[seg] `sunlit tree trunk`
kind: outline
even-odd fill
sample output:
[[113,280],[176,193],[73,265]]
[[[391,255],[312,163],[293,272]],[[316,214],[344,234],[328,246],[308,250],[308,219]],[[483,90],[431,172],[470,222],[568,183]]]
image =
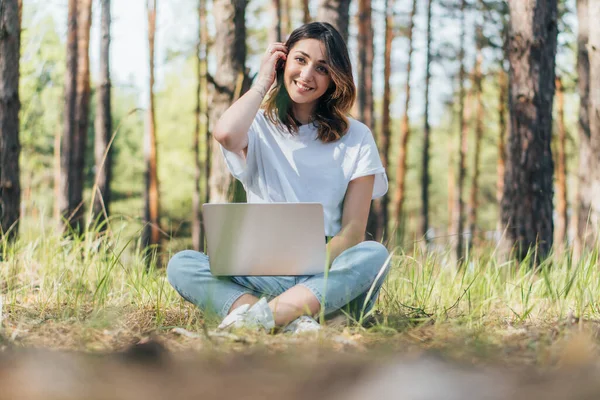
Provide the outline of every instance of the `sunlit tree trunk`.
[[144,147],[146,168],[145,177],[145,186],[144,197],[145,201],[144,220],[145,225],[142,234],[142,247],[153,246],[158,246],[160,242],[159,207],[159,184],[157,170],[157,149],[155,119],[154,79],[155,65],[155,49],[156,11],[157,0],[147,0],[148,35],[149,55],[149,103],[147,117],[147,124],[145,134]]
[[453,213],[455,219],[454,226],[456,228],[455,255],[457,260],[461,259],[463,255],[464,231],[464,184],[466,177],[466,156],[468,140],[468,124],[465,109],[466,92],[465,83],[466,78],[465,51],[466,24],[465,20],[466,12],[466,0],[462,0],[460,9],[461,17],[461,28],[459,58],[460,65],[459,78],[459,110],[460,132],[458,166],[458,177],[456,191],[456,200],[454,205],[455,209]]
[[557,127],[558,135],[555,148],[557,152],[555,161],[556,165],[556,223],[554,235],[554,241],[558,249],[562,250],[566,238],[567,226],[567,205],[566,168],[566,129],[564,113],[564,89],[561,78],[557,77],[555,81],[556,89],[556,113],[558,118],[557,123]]
[[90,73],[89,50],[90,32],[92,17],[92,0],[79,0],[78,8],[77,35],[77,54],[78,58],[77,65],[77,93],[75,111],[76,126],[73,144],[73,160],[74,166],[72,187],[73,203],[76,208],[71,223],[72,227],[80,230],[83,226],[84,207],[83,202],[84,177],[85,167],[85,157],[89,119],[90,89]]
[[427,44],[425,70],[425,98],[424,121],[423,146],[422,151],[421,198],[422,204],[420,224],[420,236],[425,239],[425,244],[429,244],[427,233],[429,229],[429,185],[430,181],[429,166],[430,129],[429,118],[429,98],[431,74],[430,67],[431,67],[432,51],[431,47],[432,37],[432,7],[434,0],[428,0],[427,17]]
[[535,245],[537,258],[544,258],[551,249],[553,241],[553,163],[551,151],[552,123],[552,108],[554,95],[555,61],[557,42],[557,0],[510,0],[509,56],[510,66],[510,106],[511,127],[507,160],[503,201],[503,222],[508,228],[505,236],[516,252],[518,258],[522,260]]
[[[213,85],[211,85],[210,116],[211,125],[215,123],[226,109],[230,106],[236,95],[236,84],[245,73],[246,44],[245,11],[247,2],[243,0],[215,0],[213,4],[213,14],[216,26],[215,51],[216,62],[219,66],[213,79]],[[234,187],[232,178],[227,168],[218,143],[211,138],[212,153],[210,183],[210,202],[230,202],[230,189]]]
[[77,38],[78,0],[69,0],[68,5],[67,47],[66,58],[66,68],[64,78],[64,104],[63,127],[60,156],[61,160],[60,195],[58,200],[61,217],[66,229],[70,226],[71,219],[74,215],[77,204],[73,203],[75,185],[74,184],[75,173],[74,171],[75,167],[73,154],[75,150],[75,137],[77,129],[76,120],[77,77],[78,43]]
[[269,41],[270,43],[282,41],[282,0],[271,0],[272,26],[269,32]]
[[303,23],[306,24],[310,22],[311,20],[311,18],[309,6],[309,0],[302,0],[303,19]]
[[202,167],[200,157],[201,116],[201,98],[203,78],[202,75],[202,28],[201,23],[203,11],[203,4],[204,0],[199,0],[198,5],[198,28],[196,47],[196,94],[195,98],[196,102],[194,117],[195,125],[192,143],[192,152],[194,155],[194,188],[192,198],[192,245],[194,250],[199,251],[202,246],[201,239],[201,183]]
[[0,13],[0,219],[0,237],[6,237],[11,241],[16,239],[19,225],[21,192],[20,180],[19,157],[21,148],[19,138],[19,112],[20,108],[19,89],[20,62],[21,12],[22,3],[18,0],[6,0],[0,5],[2,9]]
[[317,20],[321,22],[327,22],[334,26],[340,33],[346,42],[348,41],[349,15],[350,0],[319,0]]
[[[389,155],[391,131],[390,120],[391,88],[390,86],[392,46],[394,38],[394,12],[393,14],[395,0],[385,0],[385,7],[386,12],[385,33],[384,70],[384,81],[383,102],[382,119],[381,134],[379,138],[379,144],[380,154],[383,166],[387,171],[389,164]],[[377,220],[375,226],[381,229],[381,237],[383,237],[383,231],[387,229],[389,197],[387,193],[373,202],[374,216]]]
[[408,53],[408,58],[406,70],[405,95],[404,114],[402,119],[400,137],[400,142],[398,150],[398,157],[396,173],[396,183],[394,197],[394,223],[397,227],[401,227],[401,219],[403,216],[403,207],[405,195],[405,188],[406,170],[408,147],[408,143],[410,135],[410,121],[409,117],[411,94],[411,87],[412,59],[414,47],[413,38],[414,25],[417,8],[417,1],[413,0],[407,37],[409,46]]
[[577,212],[574,249],[574,254],[579,255],[584,247],[592,244],[595,235],[588,223],[588,218],[590,214],[591,204],[594,199],[590,198],[590,189],[591,181],[588,169],[592,158],[590,138],[591,138],[589,113],[590,77],[590,67],[588,47],[590,18],[588,4],[588,0],[577,0],[578,33],[577,40],[578,44],[577,63],[578,87],[580,103],[578,124],[579,152],[578,190],[577,194],[576,207]]
[[483,59],[482,49],[484,37],[483,38],[482,26],[477,26],[477,51],[475,69],[473,77],[476,107],[475,120],[475,148],[473,162],[473,172],[471,184],[469,203],[469,214],[468,219],[471,244],[476,241],[477,217],[479,186],[479,182],[481,157],[481,150],[482,144],[484,116],[483,97],[482,93],[483,89],[482,84],[483,76],[481,71]]
[[96,93],[97,97],[95,123],[95,143],[94,148],[96,172],[97,191],[94,195],[93,210],[94,220],[98,219],[100,230],[107,229],[105,218],[110,216],[111,191],[110,187],[112,176],[112,150],[108,148],[112,133],[111,92],[110,66],[111,0],[101,0],[101,27],[100,68]]
[[281,3],[281,37],[284,41],[291,32],[292,28],[291,11],[292,11],[291,0],[279,0]]
[[[208,63],[209,41],[209,37],[207,19],[207,0],[201,0],[200,17],[200,26],[201,42],[203,45],[200,57],[203,68],[202,73],[202,79],[205,89],[203,92],[204,96],[203,101],[204,107],[203,111],[204,129],[204,140],[203,169],[202,173],[204,182],[203,202],[207,204],[210,200],[210,189],[209,180],[211,168],[211,145],[212,139],[209,127],[209,104],[208,73]],[[204,252],[205,231],[202,226],[200,233],[200,250]]]
[[590,185],[581,189],[587,192],[585,198],[589,199],[589,218],[588,229],[593,235],[593,239],[597,241],[600,234],[600,133],[600,28],[599,24],[600,18],[600,3],[596,0],[590,0],[588,4],[589,10],[589,37],[588,46],[590,78],[589,95],[589,102],[588,109],[590,134],[589,139],[590,149],[587,172],[590,174]]

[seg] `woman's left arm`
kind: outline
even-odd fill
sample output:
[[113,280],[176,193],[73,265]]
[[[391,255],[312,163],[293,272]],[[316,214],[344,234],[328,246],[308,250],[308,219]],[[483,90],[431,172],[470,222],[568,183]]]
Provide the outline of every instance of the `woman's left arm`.
[[342,224],[340,232],[330,240],[326,247],[329,254],[329,267],[337,256],[347,249],[361,243],[364,239],[370,208],[375,178],[374,174],[357,178],[349,182],[343,205],[342,216]]

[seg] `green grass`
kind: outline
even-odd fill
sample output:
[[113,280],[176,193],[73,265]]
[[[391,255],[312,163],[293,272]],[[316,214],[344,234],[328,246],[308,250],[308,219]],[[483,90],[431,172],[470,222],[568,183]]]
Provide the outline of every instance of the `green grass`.
[[[103,236],[97,232],[66,238],[56,234],[53,224],[42,221],[24,223],[22,238],[12,244],[4,243],[0,273],[0,287],[4,302],[4,335],[17,344],[65,348],[114,349],[128,341],[151,334],[172,338],[172,328],[177,327],[201,333],[214,328],[214,321],[205,321],[198,309],[183,301],[168,283],[163,265],[178,246],[175,240],[166,243],[164,255],[150,259],[149,268],[139,245],[139,230],[132,221],[115,218],[111,223],[113,230]],[[523,329],[527,332],[547,332],[548,326],[565,326],[565,321],[576,320],[581,324],[598,320],[600,309],[600,273],[597,249],[584,254],[579,261],[572,260],[570,255],[552,256],[535,268],[530,258],[520,263],[509,259],[503,260],[491,249],[478,249],[459,267],[451,262],[448,251],[424,254],[416,247],[410,254],[397,249],[392,260],[392,267],[377,304],[375,323],[366,328],[353,324],[347,331],[361,334],[366,343],[394,340],[399,343],[406,339],[439,347],[455,343],[468,343],[479,352],[487,346],[504,348],[507,330]],[[527,336],[525,347],[537,352],[543,339]],[[435,337],[449,339],[443,345]]]

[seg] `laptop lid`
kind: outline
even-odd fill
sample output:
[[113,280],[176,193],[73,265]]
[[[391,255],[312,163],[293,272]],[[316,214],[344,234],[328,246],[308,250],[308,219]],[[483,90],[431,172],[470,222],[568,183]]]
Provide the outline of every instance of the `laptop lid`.
[[324,272],[325,266],[326,250],[323,207],[320,203],[229,203],[223,204],[212,203],[203,205],[203,218],[212,275],[311,275]]

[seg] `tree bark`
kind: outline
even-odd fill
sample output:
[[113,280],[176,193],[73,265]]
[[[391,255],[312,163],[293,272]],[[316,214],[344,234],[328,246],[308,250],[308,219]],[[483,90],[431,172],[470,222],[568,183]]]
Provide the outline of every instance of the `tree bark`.
[[282,0],[272,0],[272,25],[271,29],[269,33],[269,43],[278,42],[282,42]]
[[112,133],[111,94],[110,64],[111,16],[111,0],[101,0],[101,35],[99,79],[97,89],[97,97],[95,123],[95,140],[94,147],[97,189],[94,198],[93,206],[94,220],[98,220],[100,230],[106,230],[107,219],[110,215],[111,190],[110,185],[112,177],[112,152],[109,147]]
[[334,26],[340,33],[346,42],[348,42],[349,12],[350,0],[319,0],[317,20],[323,22],[327,22]]
[[577,0],[578,34],[577,38],[578,46],[577,62],[578,88],[580,100],[578,128],[579,144],[579,159],[578,188],[576,210],[577,214],[576,225],[577,223],[574,247],[574,254],[579,255],[584,247],[592,246],[594,234],[588,225],[588,219],[593,199],[588,189],[591,185],[591,178],[588,170],[592,157],[590,143],[589,97],[590,93],[590,67],[588,47],[590,18],[588,6],[588,0]]
[[89,119],[90,85],[89,46],[90,36],[92,4],[92,0],[78,0],[77,43],[77,54],[78,58],[77,65],[77,91],[75,115],[76,123],[73,145],[73,162],[74,166],[73,175],[72,203],[75,207],[75,211],[71,221],[71,226],[77,230],[81,230],[83,226],[84,207],[83,202],[83,198],[85,163],[85,157]]
[[590,78],[589,95],[589,102],[588,109],[590,134],[589,138],[590,150],[587,170],[590,174],[590,186],[583,188],[586,193],[585,198],[589,199],[588,226],[588,231],[591,232],[593,242],[597,247],[600,228],[600,181],[600,27],[598,23],[600,16],[600,5],[599,1],[589,0],[589,37],[588,46]]
[[306,24],[310,23],[311,19],[310,11],[309,6],[309,0],[302,0],[303,18],[303,23]]
[[154,78],[155,60],[155,38],[157,6],[157,0],[147,0],[148,37],[149,53],[149,103],[147,117],[147,124],[145,132],[144,148],[146,168],[145,175],[145,185],[144,198],[145,202],[144,215],[144,228],[142,234],[142,249],[151,246],[158,246],[160,242],[159,207],[159,184],[157,172],[157,150],[155,120]]
[[[245,74],[246,45],[245,40],[246,36],[245,19],[246,0],[215,0],[213,4],[213,13],[217,27],[215,42],[215,54],[219,67],[214,77],[214,83],[211,88],[211,101],[210,120],[212,125],[232,103],[236,90],[236,83],[239,77]],[[211,149],[210,202],[229,202],[233,179],[227,168],[218,143],[211,139]]]
[[21,191],[20,180],[19,157],[21,148],[19,138],[19,112],[20,108],[19,89],[20,65],[21,7],[21,1],[15,0],[5,0],[1,6],[0,13],[0,229],[0,236],[7,237],[11,242],[17,238],[19,225]]
[[[210,200],[210,190],[209,179],[211,171],[211,149],[212,139],[210,131],[209,106],[208,70],[209,38],[207,18],[207,13],[206,0],[203,0],[201,4],[202,6],[200,19],[202,42],[204,45],[202,55],[203,70],[204,94],[204,129],[205,133],[204,140],[204,163],[203,167],[204,187],[204,203],[208,203]],[[204,252],[205,230],[202,228],[200,239],[200,249]]]
[[[384,70],[384,85],[383,98],[382,121],[381,134],[379,138],[379,151],[383,166],[387,171],[389,164],[389,155],[391,131],[390,116],[391,92],[390,78],[391,74],[391,58],[394,36],[394,14],[393,12],[395,0],[385,0],[385,7],[386,12],[385,33]],[[387,193],[379,199],[374,200],[373,205],[374,213],[372,217],[377,218],[374,225],[380,229],[375,234],[382,238],[385,231],[387,228],[387,223],[389,218],[388,211],[389,197]]]
[[199,251],[202,246],[201,239],[201,225],[202,221],[201,214],[201,183],[202,167],[200,157],[201,116],[201,98],[203,78],[202,73],[202,27],[201,23],[203,12],[203,4],[204,0],[199,0],[198,5],[198,29],[196,47],[196,93],[195,97],[196,103],[194,117],[195,124],[192,143],[192,152],[194,155],[194,188],[192,198],[192,245],[194,250]]
[[374,55],[371,0],[358,0],[358,46],[359,50],[358,63],[357,67],[358,71],[358,105],[359,119],[373,131],[373,71],[372,67]]
[[409,115],[411,95],[411,88],[412,58],[414,48],[413,37],[415,18],[417,7],[417,1],[413,0],[409,23],[408,36],[407,36],[409,44],[408,59],[406,70],[405,96],[404,113],[401,126],[400,146],[398,150],[398,159],[396,173],[396,185],[394,197],[394,222],[397,227],[401,226],[400,221],[402,217],[405,194],[405,189],[406,169],[408,149],[408,142],[411,131]]
[[566,128],[564,114],[564,90],[561,78],[557,76],[555,80],[556,90],[556,112],[558,119],[558,135],[555,148],[557,150],[556,161],[557,168],[556,183],[556,225],[554,239],[557,249],[563,250],[565,242],[567,230],[567,211],[566,162]]
[[62,222],[67,231],[71,225],[71,219],[76,211],[76,204],[73,204],[73,192],[75,188],[74,180],[75,178],[75,161],[73,155],[75,150],[76,120],[77,76],[78,64],[77,66],[78,54],[78,31],[77,27],[78,19],[78,0],[69,0],[68,5],[68,18],[66,63],[64,91],[64,101],[63,132],[61,142],[61,169],[59,206]]
[[481,156],[481,149],[483,133],[483,125],[484,115],[483,98],[482,94],[483,89],[482,84],[483,76],[481,71],[483,59],[482,49],[483,45],[483,37],[482,26],[477,26],[477,51],[475,69],[473,79],[475,94],[476,110],[475,143],[475,147],[473,163],[473,172],[470,193],[469,204],[469,214],[468,218],[470,238],[471,245],[476,241],[477,215],[478,203],[479,183]]
[[555,61],[557,42],[557,0],[510,0],[509,5],[511,21],[509,31],[510,93],[509,102],[511,125],[503,201],[503,224],[508,227],[505,238],[512,244],[518,258],[524,259],[531,248],[535,247],[537,258],[542,259],[549,253],[553,242],[553,163],[551,151],[552,121],[552,109],[554,93]]
[[422,205],[420,224],[420,236],[425,239],[426,246],[430,241],[428,238],[427,233],[429,229],[429,185],[430,181],[429,164],[430,131],[429,116],[429,98],[431,74],[430,70],[432,55],[431,43],[432,39],[432,5],[435,0],[428,0],[427,17],[427,41],[425,73],[425,97],[424,120],[423,146],[422,151],[421,197]]
[[464,232],[464,213],[465,209],[464,200],[464,184],[466,177],[466,156],[468,141],[468,124],[465,109],[466,92],[465,83],[466,77],[465,54],[465,48],[466,24],[465,20],[466,12],[466,0],[461,0],[461,28],[459,58],[460,65],[459,78],[459,100],[460,104],[459,109],[460,133],[459,146],[458,175],[454,216],[455,220],[454,225],[456,229],[455,255],[457,260],[461,260],[463,255]]

